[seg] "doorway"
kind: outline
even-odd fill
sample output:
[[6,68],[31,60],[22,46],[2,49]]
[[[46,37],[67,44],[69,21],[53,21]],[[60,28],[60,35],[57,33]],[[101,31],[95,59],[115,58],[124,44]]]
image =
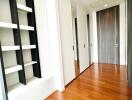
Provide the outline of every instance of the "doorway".
[[98,61],[99,63],[116,64],[120,64],[120,44],[119,27],[119,6],[117,6],[103,10],[97,12],[97,28],[98,44]]
[[89,65],[91,65],[92,64],[91,59],[91,47],[90,34],[90,24],[89,15],[87,15],[87,21],[88,33],[88,51],[89,61]]
[[74,35],[75,43],[75,47],[74,45],[75,49],[74,47],[75,55],[75,74],[77,77],[80,73],[80,68],[79,55],[79,51],[78,38],[78,31],[77,18],[74,18],[74,21],[75,25],[74,23],[75,27],[75,37]]

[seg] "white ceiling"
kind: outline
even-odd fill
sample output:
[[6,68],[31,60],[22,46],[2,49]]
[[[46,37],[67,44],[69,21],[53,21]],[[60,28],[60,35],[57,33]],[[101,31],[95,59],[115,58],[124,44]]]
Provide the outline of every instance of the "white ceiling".
[[[76,2],[80,2],[79,1],[90,11],[93,10],[91,11],[95,10],[95,11],[99,10],[110,7],[120,4],[120,3],[126,1],[124,0],[71,0],[73,8],[75,8]],[[108,6],[106,7],[103,6],[106,4],[108,4]]]

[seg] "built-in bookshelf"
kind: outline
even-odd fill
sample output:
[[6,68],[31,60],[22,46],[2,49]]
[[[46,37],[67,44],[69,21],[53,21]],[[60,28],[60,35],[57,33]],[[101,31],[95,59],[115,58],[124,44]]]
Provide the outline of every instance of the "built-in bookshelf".
[[12,92],[12,90],[14,90],[18,88],[27,84],[30,80],[38,78],[41,78],[40,62],[39,57],[38,47],[37,34],[35,16],[34,5],[33,0],[1,0],[0,3],[0,14],[1,12],[0,19],[0,57],[1,67],[0,69],[2,70],[1,73],[3,75],[2,79],[4,84],[2,88],[4,88],[5,98],[7,100],[9,99],[8,94]]

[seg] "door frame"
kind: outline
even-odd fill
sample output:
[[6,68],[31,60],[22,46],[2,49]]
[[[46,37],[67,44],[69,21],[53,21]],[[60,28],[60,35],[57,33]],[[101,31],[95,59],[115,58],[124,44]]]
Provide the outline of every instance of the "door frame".
[[132,45],[131,47],[132,42],[132,38],[130,37],[132,37],[131,32],[132,34],[132,27],[131,29],[132,23],[132,17],[131,19],[132,15],[132,11],[131,13],[132,7],[132,0],[127,0],[127,74],[128,78],[127,76],[128,82],[128,86],[132,88],[132,60],[131,62],[132,58],[132,52],[131,54],[132,49]]

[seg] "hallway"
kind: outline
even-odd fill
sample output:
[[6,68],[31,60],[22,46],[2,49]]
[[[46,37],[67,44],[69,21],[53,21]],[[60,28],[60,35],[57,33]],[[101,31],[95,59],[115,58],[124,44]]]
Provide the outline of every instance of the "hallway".
[[46,99],[47,100],[132,100],[132,89],[129,89],[127,83],[127,76],[126,72],[127,70],[125,66],[114,65],[110,64],[95,64],[90,67],[76,79],[70,84],[66,87],[66,89],[63,93],[57,92],[56,92]]

